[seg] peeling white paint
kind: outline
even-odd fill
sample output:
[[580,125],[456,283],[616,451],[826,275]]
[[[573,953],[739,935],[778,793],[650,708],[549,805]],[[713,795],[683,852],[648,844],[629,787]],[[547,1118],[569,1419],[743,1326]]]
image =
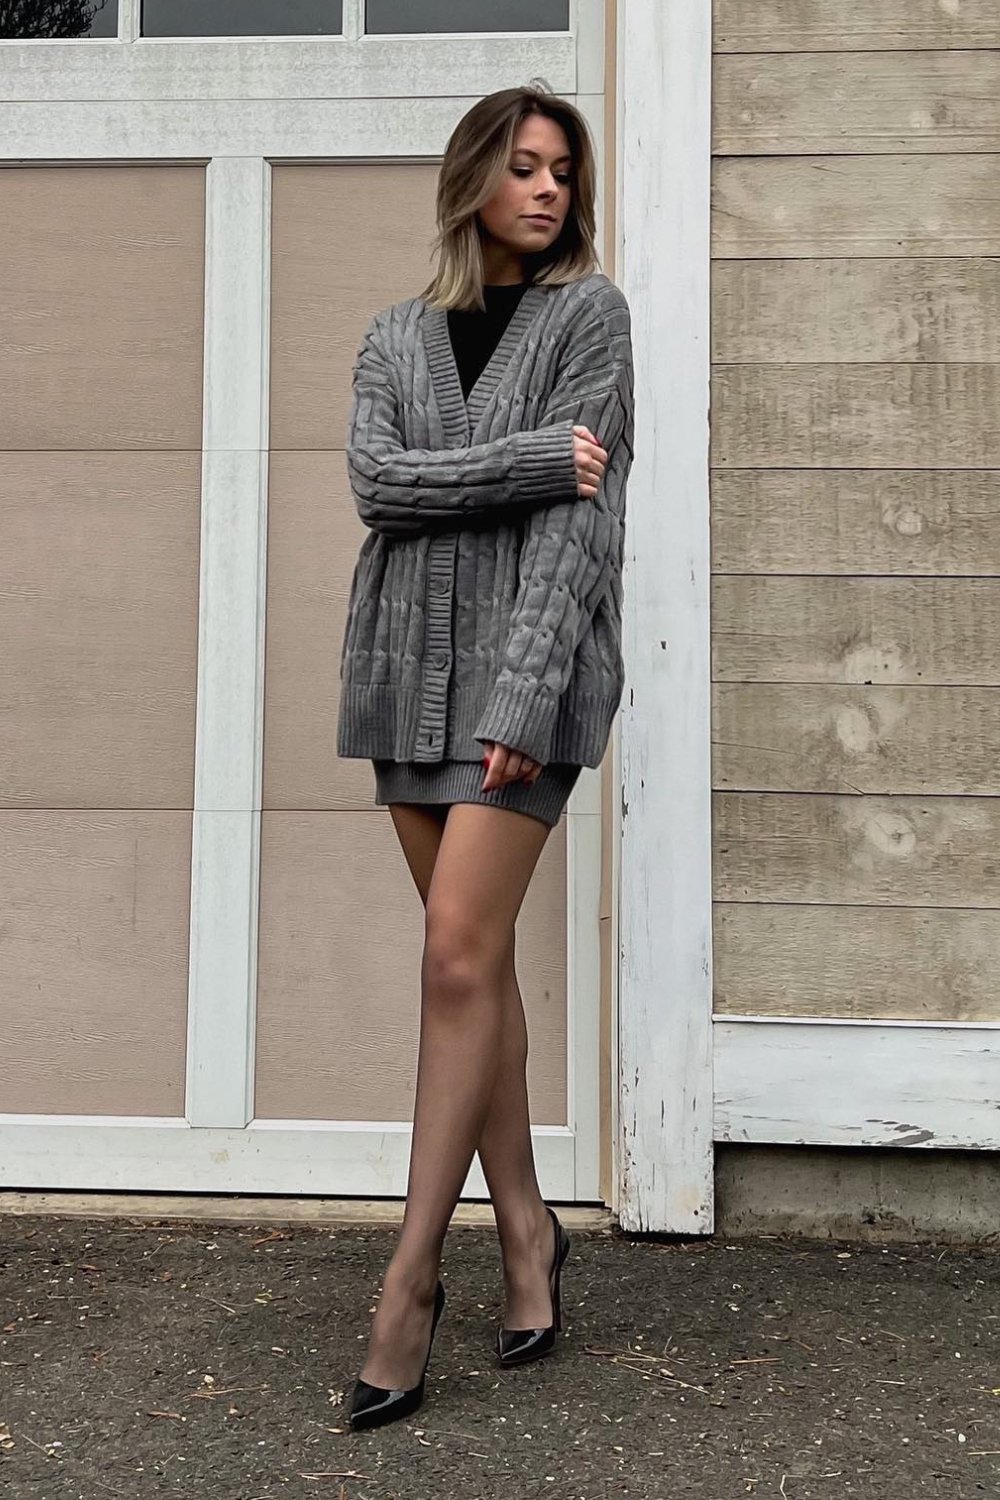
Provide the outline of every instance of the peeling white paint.
[[711,1020],[711,790],[709,594],[709,265],[711,2],[665,5],[658,0],[630,0],[618,36],[618,278],[632,309],[636,370],[636,452],[629,488],[629,540],[624,581],[623,638],[627,688],[620,718],[622,762],[619,1067],[622,1080],[619,1135],[620,1186],[615,1205],[624,1229],[697,1234],[711,1232],[713,1178]]

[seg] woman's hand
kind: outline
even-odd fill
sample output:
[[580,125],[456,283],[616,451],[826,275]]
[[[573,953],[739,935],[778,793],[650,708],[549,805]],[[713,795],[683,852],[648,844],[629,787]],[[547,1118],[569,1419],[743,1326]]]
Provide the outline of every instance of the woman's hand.
[[573,432],[578,494],[582,497],[591,498],[596,494],[608,461],[608,454],[591,431],[586,426],[574,425]]
[[523,781],[529,786],[534,784],[543,769],[541,764],[520,752],[494,742],[486,742],[486,752],[483,757],[486,773],[481,789],[487,791],[496,789],[510,782]]

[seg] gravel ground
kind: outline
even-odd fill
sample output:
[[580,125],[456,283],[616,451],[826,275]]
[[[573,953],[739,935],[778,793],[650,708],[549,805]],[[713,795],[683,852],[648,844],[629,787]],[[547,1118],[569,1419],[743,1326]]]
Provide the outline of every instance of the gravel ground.
[[452,1227],[441,1267],[448,1298],[430,1362],[426,1403],[412,1418],[369,1433],[351,1434],[343,1406],[364,1356],[373,1301],[398,1231],[393,1227],[286,1228],[21,1218],[0,1220],[0,1492],[13,1500],[95,1500],[202,1494],[216,1500],[327,1496],[337,1500],[523,1500],[596,1500],[628,1496],[652,1500],[843,1500],[980,1500],[1000,1497],[1000,1260],[992,1251],[777,1238],[682,1241],[576,1229],[562,1278],[564,1329],[555,1355],[519,1370],[500,1370],[492,1353],[493,1328],[502,1311],[498,1247],[493,1230]]

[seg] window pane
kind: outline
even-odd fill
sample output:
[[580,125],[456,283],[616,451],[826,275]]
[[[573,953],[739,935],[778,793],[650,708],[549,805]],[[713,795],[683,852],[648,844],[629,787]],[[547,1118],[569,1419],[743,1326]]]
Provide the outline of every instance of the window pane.
[[546,30],[565,31],[569,29],[569,0],[366,0],[366,31],[370,34],[503,31],[522,32]]
[[116,38],[118,30],[118,0],[0,0],[0,40],[41,39]]
[[340,34],[342,30],[342,0],[142,0],[142,35],[150,37],[310,35]]

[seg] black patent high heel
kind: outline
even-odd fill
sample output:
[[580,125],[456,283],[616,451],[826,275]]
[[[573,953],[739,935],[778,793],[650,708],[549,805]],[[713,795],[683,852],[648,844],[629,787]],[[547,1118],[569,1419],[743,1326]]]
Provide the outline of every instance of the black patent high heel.
[[416,1386],[408,1388],[384,1388],[370,1384],[359,1377],[356,1382],[348,1418],[353,1431],[379,1426],[410,1414],[419,1408],[424,1398],[426,1373],[437,1325],[444,1307],[445,1293],[443,1285],[439,1279],[437,1284],[433,1317],[427,1353],[421,1378]]
[[553,1309],[553,1322],[547,1327],[539,1329],[507,1329],[501,1326],[497,1329],[496,1350],[500,1365],[514,1366],[539,1358],[551,1352],[554,1347],[556,1331],[561,1331],[560,1282],[561,1269],[570,1248],[570,1239],[553,1210],[546,1204],[555,1232],[555,1252],[549,1280]]

